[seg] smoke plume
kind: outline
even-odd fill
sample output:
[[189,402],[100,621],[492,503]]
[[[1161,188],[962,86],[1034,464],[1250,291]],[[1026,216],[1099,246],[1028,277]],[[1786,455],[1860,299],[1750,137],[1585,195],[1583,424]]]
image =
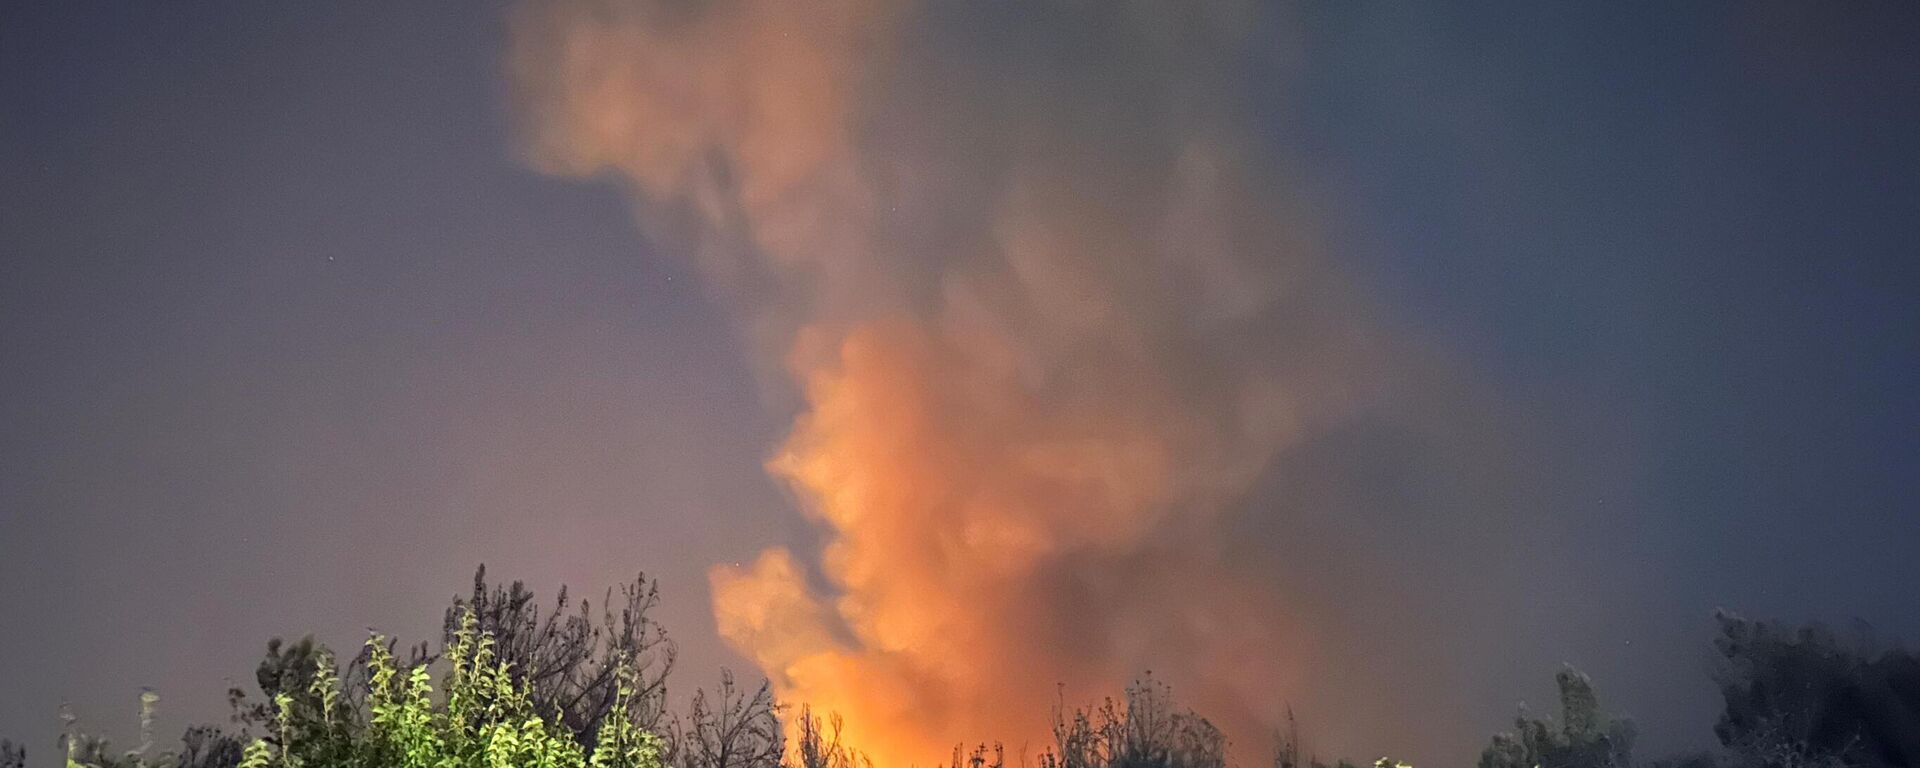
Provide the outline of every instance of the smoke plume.
[[790,435],[768,464],[825,532],[817,580],[794,553],[775,547],[747,567],[715,567],[710,577],[720,632],[769,676],[782,699],[844,714],[848,739],[886,766],[943,762],[955,743],[996,738],[1036,753],[1049,739],[1047,706],[1064,689],[1069,705],[1112,692],[1147,669],[1235,736],[1240,757],[1255,760],[1325,648],[1284,589],[1236,564],[1228,546],[1249,492],[1280,458],[1369,407],[1405,372],[1366,305],[1345,286],[1315,242],[1309,205],[1293,190],[1246,105],[1285,86],[1289,26],[1264,5],[1230,2],[896,2],[892,0],[556,0],[518,8],[510,66],[531,162],[555,175],[613,175],[631,187],[648,236],[694,259],[770,374],[804,401]]

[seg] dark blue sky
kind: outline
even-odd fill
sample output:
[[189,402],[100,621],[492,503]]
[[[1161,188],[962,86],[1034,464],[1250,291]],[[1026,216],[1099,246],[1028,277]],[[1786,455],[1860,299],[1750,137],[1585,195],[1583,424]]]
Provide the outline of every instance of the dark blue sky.
[[1914,471],[1920,452],[1920,185],[1920,56],[1912,9],[1860,4],[1838,13],[1770,4],[1675,10],[1552,4],[1511,8],[1499,14],[1383,9],[1324,11],[1308,26],[1327,39],[1309,55],[1305,141],[1322,178],[1341,179],[1375,287],[1406,315],[1470,356],[1510,394],[1579,424],[1575,440],[1618,440],[1635,480],[1619,519],[1604,520],[1631,555],[1658,557],[1677,564],[1675,592],[1786,614],[1852,615],[1910,626],[1915,570],[1900,563],[1920,540]]
[[[735,334],[682,261],[653,254],[615,188],[540,177],[516,160],[499,60],[505,28],[498,8],[454,4],[70,3],[0,9],[0,612],[0,729],[49,757],[61,700],[99,728],[126,735],[141,685],[158,687],[171,724],[224,717],[225,679],[246,680],[267,637],[308,632],[348,645],[366,626],[422,638],[479,561],[547,590],[562,581],[593,591],[641,568],[665,579],[667,621],[683,646],[683,691],[737,660],[714,639],[704,569],[814,535],[760,467],[789,422],[757,385]],[[1862,620],[1914,640],[1920,628],[1920,204],[1920,21],[1910,5],[1562,4],[1453,8],[1318,3],[1301,10],[1298,70],[1257,109],[1322,211],[1330,248],[1393,319],[1462,364],[1530,427],[1541,467],[1527,496],[1552,550],[1532,557],[1566,565],[1510,612],[1564,625],[1520,629],[1497,649],[1461,648],[1461,668],[1488,729],[1501,726],[1518,698],[1540,699],[1558,661],[1580,664],[1661,748],[1704,744],[1712,697],[1705,679],[1708,612],[1717,605],[1778,619]]]
[[1553,424],[1547,444],[1575,470],[1557,470],[1570,481],[1547,492],[1543,519],[1567,521],[1557,555],[1589,578],[1618,579],[1542,594],[1543,601],[1598,606],[1594,633],[1614,640],[1611,650],[1541,630],[1537,640],[1606,682],[1624,683],[1656,744],[1703,735],[1687,718],[1710,716],[1713,701],[1703,685],[1705,614],[1715,606],[1788,620],[1867,621],[1889,635],[1920,636],[1913,600],[1920,578],[1911,558],[1920,539],[1920,139],[1920,47],[1914,9],[1881,3],[1822,9],[1788,4],[1656,6],[1557,3],[1470,9],[1314,7],[1298,136],[1319,179],[1337,191],[1350,246],[1380,296],[1439,343],[1463,354],[1535,423]]

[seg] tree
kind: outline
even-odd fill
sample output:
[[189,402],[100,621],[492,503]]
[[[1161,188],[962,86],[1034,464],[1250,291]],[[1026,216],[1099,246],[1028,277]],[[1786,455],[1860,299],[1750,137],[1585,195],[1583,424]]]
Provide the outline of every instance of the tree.
[[1109,698],[1095,710],[1076,710],[1069,719],[1061,707],[1055,709],[1055,746],[1041,756],[1041,768],[1225,768],[1226,738],[1214,725],[1191,711],[1175,707],[1168,687],[1150,678],[1127,687],[1123,704]]
[[[614,657],[613,696],[590,747],[583,747],[570,729],[541,717],[523,682],[515,679],[509,662],[497,655],[494,638],[480,631],[472,613],[463,616],[445,650],[446,670],[440,681],[443,696],[437,703],[431,674],[426,665],[400,666],[386,641],[375,636],[365,646],[367,676],[362,684],[343,684],[326,654],[317,654],[307,694],[320,705],[305,712],[295,708],[295,694],[284,690],[275,695],[274,739],[260,738],[245,747],[239,768],[555,768],[662,768],[658,737],[637,725],[637,665],[623,656]],[[338,704],[356,694],[365,704],[363,720]]]
[[572,730],[583,745],[592,741],[616,701],[618,670],[630,666],[635,675],[634,714],[638,726],[656,732],[664,713],[665,683],[677,654],[664,629],[648,615],[659,602],[658,584],[641,574],[617,591],[608,590],[601,615],[597,622],[588,601],[580,601],[576,610],[570,610],[569,592],[562,586],[551,611],[543,613],[522,582],[488,587],[484,564],[477,569],[470,597],[456,598],[446,614],[445,631],[450,641],[461,617],[470,613],[477,620],[477,631],[494,639],[498,658],[507,665],[515,682],[525,687],[535,712]]
[[[91,768],[232,768],[239,763],[243,741],[214,727],[198,726],[188,729],[182,739],[182,748],[177,751],[156,751],[153,732],[159,701],[158,695],[151,691],[143,691],[140,697],[140,747],[116,754],[108,740],[79,732],[78,719],[66,707],[62,708],[63,731],[60,742],[68,767]],[[24,749],[16,749],[9,754],[9,743],[0,740],[0,768],[24,768]]]
[[1631,721],[1612,719],[1601,710],[1589,678],[1568,665],[1556,675],[1561,711],[1560,723],[1556,725],[1552,719],[1529,718],[1524,710],[1516,719],[1516,732],[1495,735],[1479,760],[1479,768],[1624,768],[1630,765],[1634,731]]
[[831,715],[824,721],[813,713],[809,705],[803,705],[797,723],[799,730],[795,752],[799,762],[791,768],[872,768],[871,762],[865,755],[842,742],[843,720],[837,713]]
[[670,730],[670,763],[681,768],[779,768],[786,747],[769,685],[764,682],[750,694],[736,685],[732,672],[723,668],[719,685],[711,699],[705,689],[695,692],[685,725],[676,716]]
[[[347,661],[344,669],[337,668],[334,653],[308,635],[291,644],[275,637],[269,640],[263,660],[256,666],[255,677],[259,698],[255,699],[240,688],[229,688],[228,695],[232,721],[240,726],[239,742],[244,743],[250,733],[259,730],[268,734],[269,741],[276,739],[275,724],[282,717],[277,701],[284,696],[299,722],[351,722],[365,718],[364,697],[352,692],[363,690],[369,671],[370,654],[365,647]],[[316,685],[316,676],[331,676],[346,680],[348,694],[330,699],[324,698]],[[408,648],[405,669],[433,664],[437,657],[429,652],[427,644],[423,642]],[[395,654],[395,641],[385,640],[384,649],[389,656]]]
[[1792,629],[1769,622],[1754,622],[1724,611],[1716,613],[1720,632],[1714,644],[1718,657],[1714,677],[1726,706],[1715,728],[1716,736],[1748,768],[1796,768],[1800,766],[1839,766],[1900,767],[1920,765],[1920,660],[1901,648],[1876,653],[1869,638],[1861,637],[1848,648],[1831,632],[1818,624]]
[[189,728],[182,739],[183,747],[176,762],[177,768],[231,768],[240,764],[246,741],[215,727],[202,725]]
[[1004,744],[996,743],[990,746],[982,742],[969,751],[962,745],[956,745],[949,768],[1006,768]]

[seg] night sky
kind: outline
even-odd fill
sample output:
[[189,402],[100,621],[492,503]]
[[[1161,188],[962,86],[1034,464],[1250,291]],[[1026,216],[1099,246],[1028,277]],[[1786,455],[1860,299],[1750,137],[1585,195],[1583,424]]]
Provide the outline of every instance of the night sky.
[[[708,571],[782,545],[817,575],[824,523],[767,467],[808,406],[743,326],[740,300],[646,222],[649,198],[613,172],[568,179],[528,159],[527,112],[506,72],[515,8],[452,3],[57,3],[0,8],[0,735],[27,740],[35,764],[50,764],[63,701],[91,728],[128,741],[143,685],[159,690],[165,730],[226,718],[225,688],[246,683],[268,637],[307,634],[349,648],[368,630],[427,640],[477,564],[548,594],[562,582],[590,596],[643,570],[663,583],[663,619],[680,646],[675,696],[715,681],[723,664],[757,677],[756,660],[720,639]],[[1920,642],[1920,76],[1920,13],[1902,4],[1515,4],[1465,9],[1323,2],[1285,10],[1248,33],[1278,64],[1235,76],[1233,115],[1287,191],[1287,208],[1355,297],[1315,306],[1314,319],[1360,307],[1396,356],[1421,358],[1378,405],[1271,456],[1222,517],[1234,545],[1207,549],[1344,650],[1284,697],[1329,750],[1464,764],[1524,699],[1546,710],[1553,672],[1566,661],[1593,675],[1605,706],[1639,721],[1647,755],[1708,745],[1717,702],[1707,678],[1712,610],[1873,628]],[[972,13],[925,11],[904,47],[961,72],[995,44],[1042,51],[1062,19],[1025,19],[1019,3],[983,3]],[[994,143],[996,135],[908,129],[902,142]],[[1123,87],[1088,103],[1128,103]]]

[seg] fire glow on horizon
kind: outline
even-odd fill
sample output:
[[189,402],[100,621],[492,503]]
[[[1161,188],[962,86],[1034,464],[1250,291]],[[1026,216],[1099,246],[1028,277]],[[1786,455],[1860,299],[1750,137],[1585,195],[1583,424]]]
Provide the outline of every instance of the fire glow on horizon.
[[1237,570],[1223,554],[1224,521],[1275,457],[1365,405],[1406,365],[1317,249],[1303,206],[1264,160],[1235,96],[1252,72],[1284,72],[1272,41],[1248,39],[1261,11],[1249,3],[1034,3],[1019,25],[991,26],[981,13],[876,0],[750,0],[700,5],[663,1],[557,0],[519,8],[511,67],[532,161],[550,173],[584,177],[610,172],[630,185],[649,235],[696,260],[754,349],[804,396],[805,407],[768,470],[789,483],[824,532],[825,595],[811,589],[799,558],[775,547],[748,566],[712,569],[714,609],[721,634],[768,675],[782,700],[844,715],[848,740],[884,766],[941,762],[958,741],[1005,740],[1010,749],[1036,752],[1050,740],[1046,711],[1008,704],[1110,694],[1147,668],[1224,727],[1246,760],[1264,760],[1264,742],[1319,648],[1277,584]]

